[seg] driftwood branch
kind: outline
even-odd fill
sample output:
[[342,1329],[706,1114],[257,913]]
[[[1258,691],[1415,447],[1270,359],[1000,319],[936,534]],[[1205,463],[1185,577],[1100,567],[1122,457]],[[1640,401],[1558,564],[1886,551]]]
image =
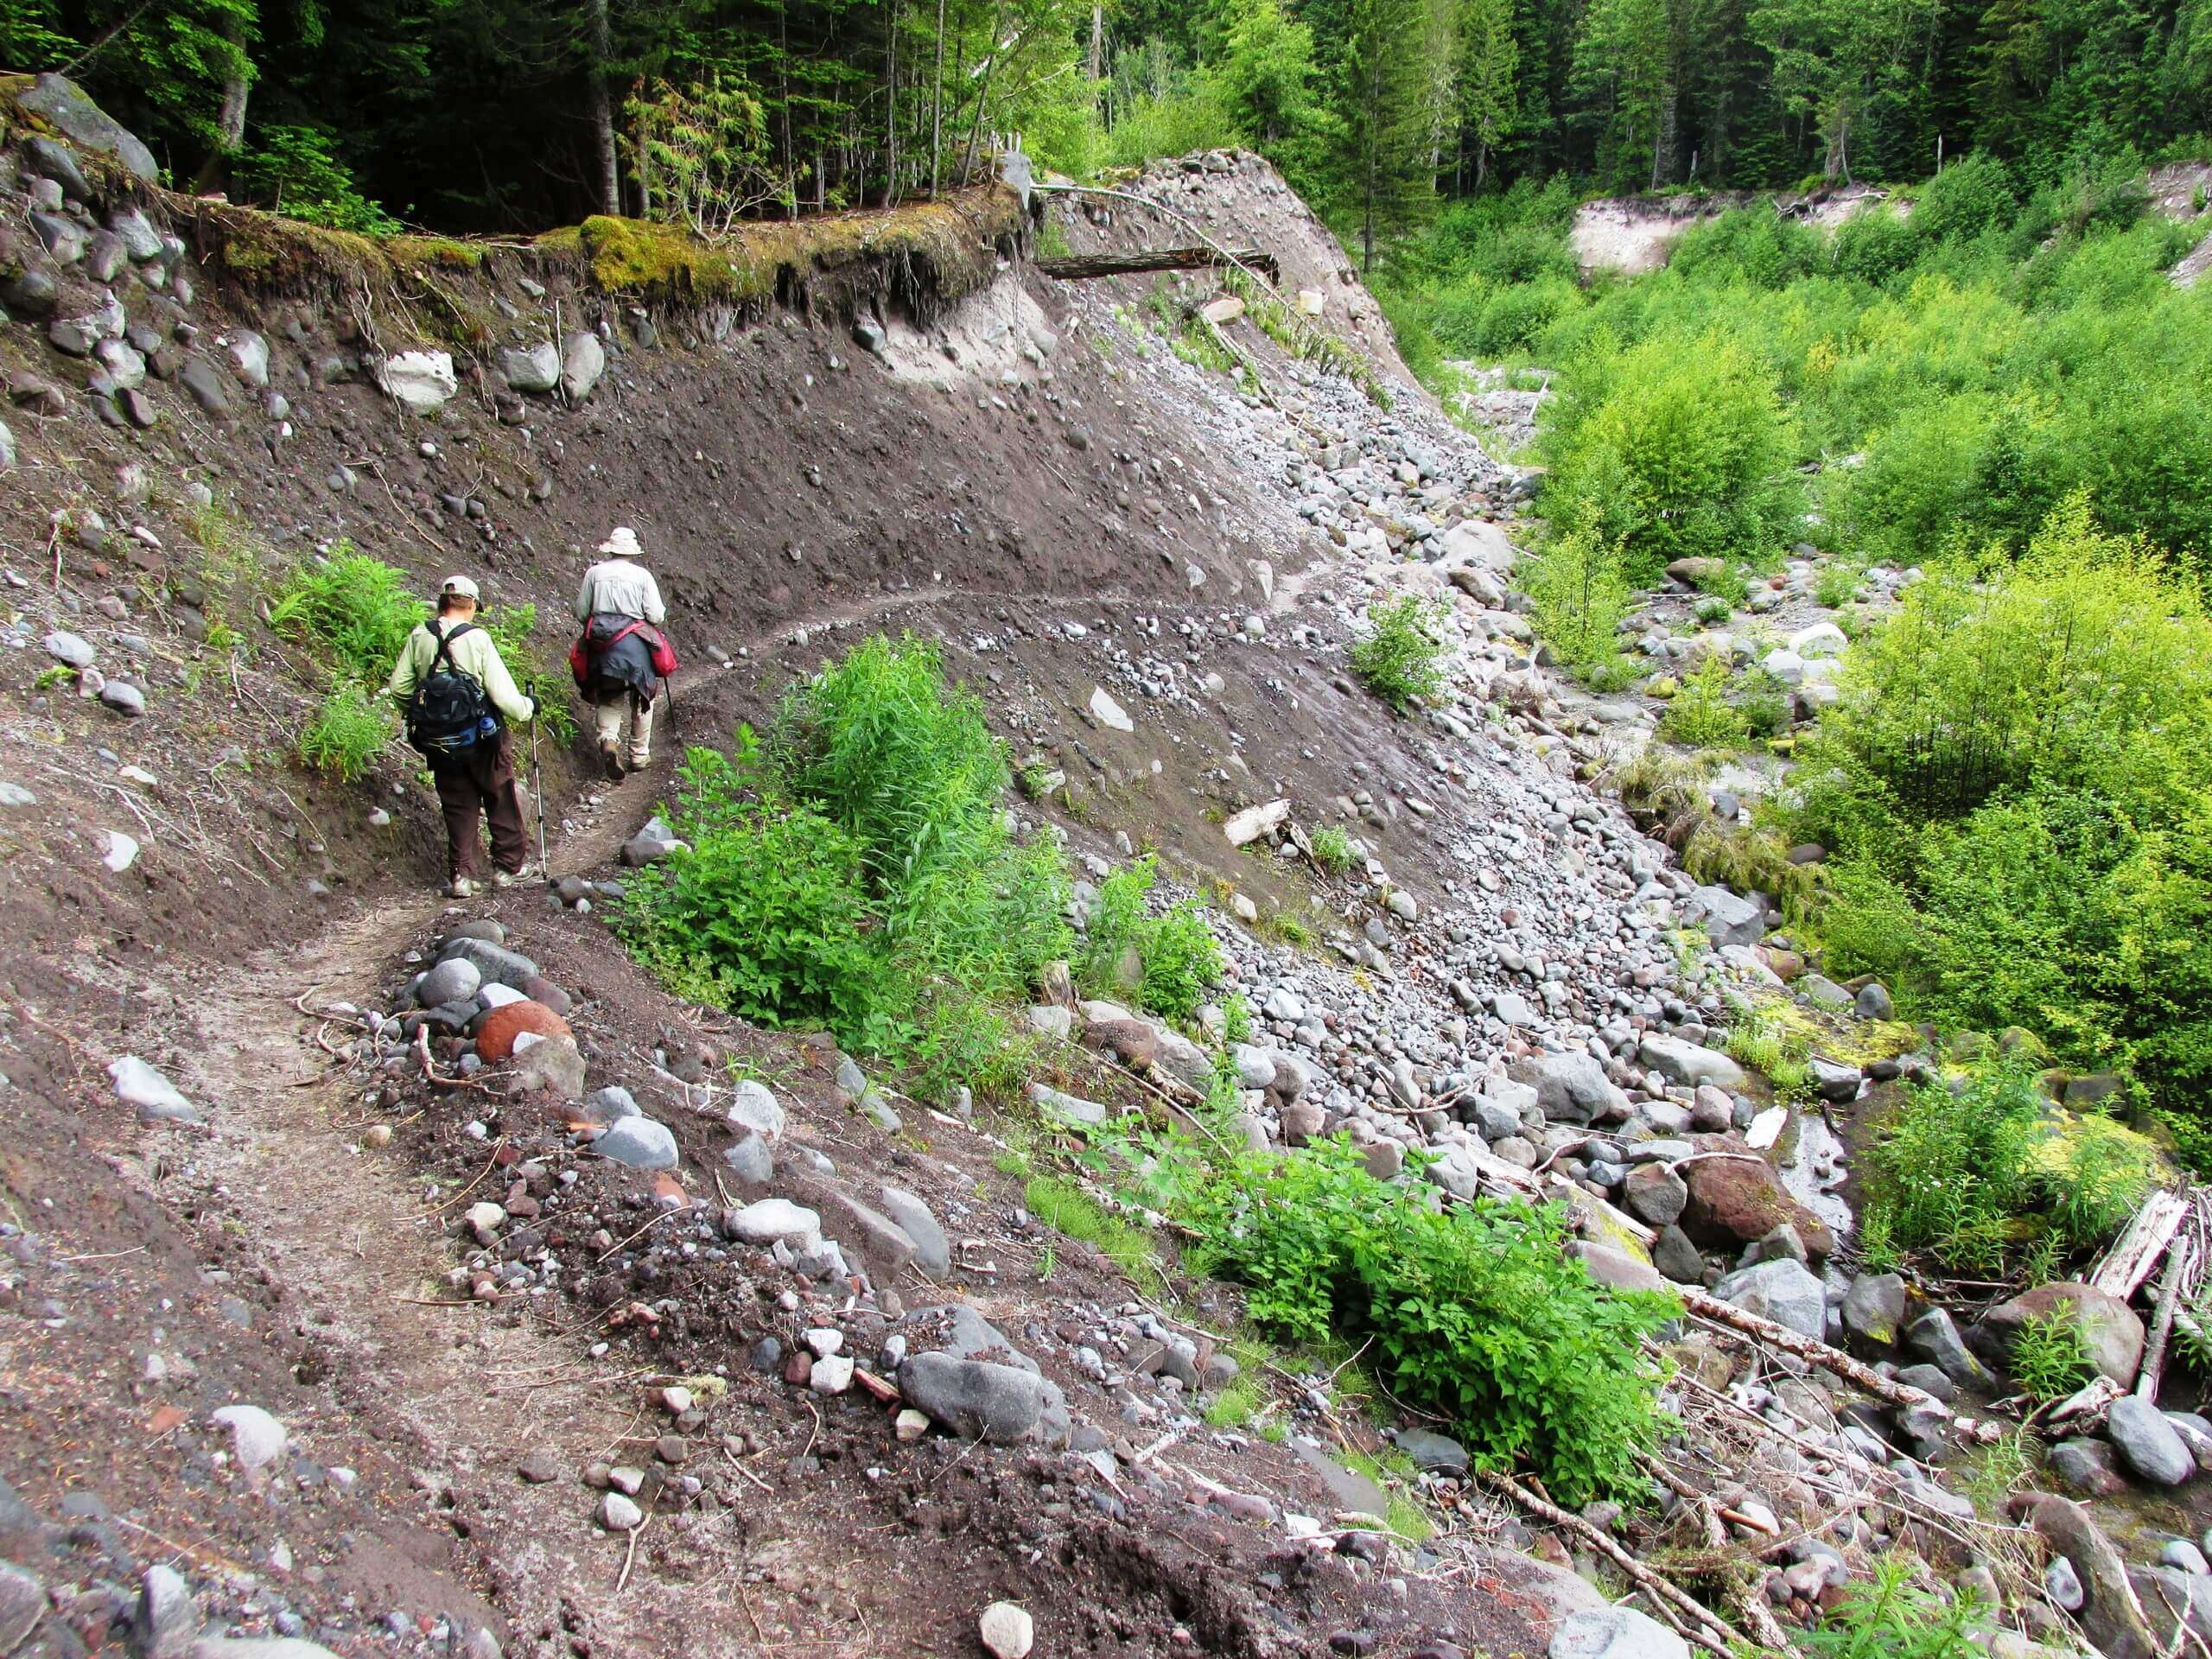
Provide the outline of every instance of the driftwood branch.
[[1948,1418],[1950,1408],[1923,1390],[1896,1382],[1839,1350],[1722,1300],[1693,1286],[1676,1286],[1675,1289],[1690,1312],[1743,1333],[1766,1345],[1822,1366],[1865,1391],[1891,1404],[1908,1408],[1929,1407]]
[[2184,1236],[2177,1239],[2167,1254],[2152,1324],[2133,1392],[2155,1405],[2164,1369],[2181,1288],[2190,1273],[2194,1250],[2192,1241]]
[[1039,273],[1062,280],[1084,280],[1160,271],[1211,268],[1255,269],[1263,272],[1270,281],[1281,280],[1277,257],[1255,248],[1230,249],[1205,245],[1168,248],[1121,254],[1101,253],[1040,257],[1033,262]]
[[2091,1274],[2088,1282],[2095,1288],[2126,1301],[2147,1280],[2193,1207],[2187,1197],[2163,1188],[2149,1196],[2125,1231]]
[[1675,1622],[1689,1639],[1725,1659],[1738,1648],[1749,1645],[1745,1637],[1726,1621],[1642,1562],[1614,1539],[1577,1516],[1541,1498],[1505,1474],[1484,1471],[1480,1478],[1530,1514],[1572,1535],[1607,1557],[1626,1577],[1649,1592],[1662,1610],[1678,1617]]

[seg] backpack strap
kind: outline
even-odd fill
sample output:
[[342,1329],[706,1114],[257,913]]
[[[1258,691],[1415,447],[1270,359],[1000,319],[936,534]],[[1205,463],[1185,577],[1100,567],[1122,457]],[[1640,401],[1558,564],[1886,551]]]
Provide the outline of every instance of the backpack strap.
[[432,662],[425,674],[425,679],[436,674],[442,661],[456,673],[460,672],[450,654],[451,643],[467,633],[479,629],[474,622],[465,622],[448,632],[440,632],[432,628],[433,637],[437,642]]

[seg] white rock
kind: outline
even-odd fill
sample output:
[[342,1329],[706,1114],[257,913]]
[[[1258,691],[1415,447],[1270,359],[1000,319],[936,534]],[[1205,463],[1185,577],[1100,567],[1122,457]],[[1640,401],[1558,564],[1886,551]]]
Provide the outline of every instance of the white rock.
[[282,1456],[289,1437],[281,1422],[264,1409],[249,1404],[223,1407],[212,1414],[212,1421],[232,1432],[234,1455],[240,1465],[250,1472],[257,1471]]
[[1243,810],[1230,817],[1224,824],[1224,835],[1232,846],[1242,847],[1265,835],[1270,835],[1288,818],[1291,804],[1287,798],[1277,798]]
[[1548,1648],[1548,1659],[1688,1659],[1689,1649],[1681,1637],[1644,1614],[1627,1607],[1618,1606],[1571,1614],[1556,1629]]
[[1034,1644],[1034,1627],[1031,1614],[1014,1603],[1001,1601],[988,1605],[979,1620],[979,1634],[985,1648],[996,1659],[1027,1659]]
[[123,832],[111,830],[104,832],[105,845],[103,855],[103,862],[111,872],[119,874],[127,871],[136,861],[141,850],[138,840]]
[[1126,734],[1134,732],[1134,722],[1124,709],[1102,687],[1095,687],[1088,704],[1089,712],[1102,727]]
[[764,1141],[774,1142],[783,1135],[786,1121],[785,1109],[772,1090],[756,1080],[744,1079],[734,1084],[734,1097],[727,1118],[733,1127],[759,1134]]
[[398,353],[382,359],[375,370],[378,385],[410,412],[423,415],[433,414],[454,396],[458,387],[451,354],[443,351],[416,351]]
[[602,1526],[610,1531],[630,1532],[642,1525],[644,1518],[641,1510],[631,1498],[618,1492],[610,1491],[605,1495],[598,1507],[598,1519]]
[[1848,638],[1837,624],[1821,620],[1792,634],[1788,642],[1789,650],[1802,658],[1831,658],[1839,654],[1848,647]]
[[503,1206],[492,1201],[480,1201],[471,1205],[465,1213],[465,1218],[471,1229],[486,1231],[494,1230],[505,1223],[508,1216]]
[[829,1395],[842,1394],[850,1387],[855,1363],[849,1356],[834,1355],[816,1360],[810,1375],[810,1387],[816,1393]]
[[820,1247],[820,1217],[815,1211],[783,1198],[763,1198],[731,1213],[725,1224],[726,1230],[734,1239],[766,1247],[782,1239],[803,1255]]
[[596,335],[586,330],[571,334],[563,343],[562,355],[561,391],[569,403],[580,403],[588,397],[604,372],[606,363],[605,349]]

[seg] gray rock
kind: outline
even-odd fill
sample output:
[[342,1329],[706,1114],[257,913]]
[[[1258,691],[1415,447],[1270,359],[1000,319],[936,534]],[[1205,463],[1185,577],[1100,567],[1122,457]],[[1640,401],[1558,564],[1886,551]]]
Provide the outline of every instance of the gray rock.
[[560,386],[563,397],[571,404],[581,403],[591,395],[606,368],[606,353],[597,334],[580,330],[569,335],[562,346]]
[[237,378],[247,386],[256,391],[266,390],[270,383],[270,353],[266,340],[252,330],[240,329],[232,334],[226,349]]
[[28,1569],[0,1560],[0,1655],[10,1654],[26,1642],[46,1612],[47,1592],[41,1580]]
[[1041,1083],[1033,1082],[1028,1087],[1029,1098],[1046,1117],[1060,1122],[1093,1127],[1103,1124],[1109,1117],[1108,1109],[1103,1105],[1069,1095]]
[[[276,1637],[205,1637],[195,1642],[189,1651],[189,1659],[339,1659],[333,1650],[320,1643],[300,1638]],[[479,1659],[474,1648],[469,1649],[465,1659]]]
[[232,405],[228,378],[209,359],[197,353],[188,355],[177,373],[177,381],[203,412],[211,415],[228,414]]
[[1687,919],[1702,924],[1710,939],[1717,946],[1756,944],[1764,935],[1764,905],[1719,887],[1705,886],[1694,889],[1684,909]]
[[73,82],[57,73],[40,73],[32,89],[17,96],[19,104],[66,137],[79,151],[111,157],[147,184],[159,182],[159,167],[151,151],[136,137],[99,109]]
[[1678,1225],[1670,1224],[1662,1228],[1652,1251],[1653,1265],[1668,1279],[1679,1284],[1702,1284],[1707,1265],[1700,1250]]
[[628,867],[640,868],[661,862],[689,849],[688,843],[674,837],[640,834],[624,842],[620,851],[620,862]]
[[82,229],[70,220],[43,213],[34,212],[29,214],[29,222],[41,245],[55,264],[65,266],[74,264],[85,256],[88,241]]
[[1856,1097],[1860,1087],[1861,1073],[1857,1066],[1830,1060],[1819,1056],[1812,1056],[1808,1061],[1816,1092],[1821,1099],[1839,1103],[1849,1102]]
[[774,1169],[772,1153],[766,1141],[758,1132],[748,1132],[722,1154],[722,1162],[741,1183],[762,1186],[772,1179]]
[[41,643],[50,657],[69,667],[81,671],[92,665],[96,658],[94,647],[79,635],[58,629],[45,635]]
[[951,1252],[948,1237],[928,1204],[915,1193],[887,1184],[879,1189],[884,1211],[913,1243],[915,1264],[931,1280],[944,1279],[950,1271]]
[[499,371],[510,387],[518,391],[528,393],[550,393],[560,384],[563,365],[560,349],[551,341],[543,341],[528,347],[505,347],[497,354]]
[[141,1581],[141,1594],[135,1623],[140,1648],[148,1659],[168,1659],[180,1653],[199,1627],[199,1615],[189,1586],[182,1576],[167,1564],[157,1564],[145,1570]]
[[1818,973],[1807,973],[1796,982],[1795,990],[1815,1007],[1832,1013],[1840,1013],[1853,1007],[1854,1001],[1852,994],[1836,982]]
[[1739,1269],[1724,1277],[1713,1288],[1715,1296],[1816,1341],[1826,1339],[1826,1298],[1821,1281],[1798,1261],[1785,1257]]
[[581,1105],[585,1120],[595,1125],[610,1126],[624,1119],[641,1116],[641,1109],[630,1090],[620,1085],[609,1085],[592,1092]]
[[594,1153],[634,1168],[655,1170],[674,1167],[680,1160],[675,1138],[666,1126],[643,1115],[620,1118],[589,1144]]
[[467,1001],[475,997],[483,982],[480,971],[474,962],[461,957],[438,963],[424,974],[415,988],[417,1005],[427,1008]]
[[2065,1556],[2058,1555],[2050,1560],[2044,1571],[2044,1586],[2050,1600],[2063,1611],[2070,1613],[2081,1611],[2086,1598],[2079,1577],[2071,1563]]
[[1416,1427],[1395,1430],[1391,1436],[1419,1471],[1459,1476],[1466,1473],[1470,1464],[1469,1452],[1460,1442],[1448,1436]]
[[1887,988],[1878,982],[1870,982],[1859,989],[1854,1000],[1854,1012],[1859,1019],[1872,1020],[1890,1020],[1895,1017],[1894,1003]]
[[35,135],[23,142],[20,154],[27,172],[50,180],[60,187],[66,198],[81,202],[90,202],[92,193],[69,148],[41,135]]
[[1625,1606],[1614,1606],[1601,1611],[1580,1611],[1569,1614],[1556,1628],[1548,1648],[1548,1659],[1689,1659],[1689,1649],[1683,1638],[1646,1615]]
[[1630,1109],[1626,1095],[1606,1077],[1603,1065],[1587,1052],[1541,1055],[1514,1064],[1515,1078],[1535,1087],[1539,1107],[1548,1119],[1580,1124],[1625,1116]]
[[759,1200],[726,1214],[722,1226],[727,1236],[737,1241],[766,1247],[781,1241],[803,1255],[820,1247],[821,1221],[817,1211],[783,1198],[772,1198]]
[[1643,1065],[1677,1084],[1688,1087],[1709,1085],[1724,1090],[1741,1089],[1746,1081],[1743,1068],[1726,1053],[1662,1033],[1649,1033],[1643,1037],[1637,1052]]
[[2106,1431],[2124,1466],[2143,1480],[2160,1487],[2181,1486],[2196,1474],[2196,1461],[2181,1437],[2153,1404],[2130,1393],[2113,1402],[2107,1413]]
[[1630,1170],[1624,1183],[1624,1205],[1634,1217],[1654,1227],[1664,1227],[1678,1221],[1688,1204],[1688,1192],[1687,1183],[1664,1163],[1644,1163]]
[[133,207],[110,213],[107,222],[109,230],[123,242],[129,257],[134,262],[143,263],[160,257],[164,251],[162,240],[140,208]]
[[1849,1333],[1868,1344],[1882,1348],[1893,1347],[1898,1340],[1905,1308],[1905,1287],[1901,1276],[1895,1274],[1865,1274],[1853,1282],[1841,1305],[1841,1317]]
[[440,951],[437,961],[442,963],[458,958],[469,960],[479,970],[482,981],[503,984],[524,991],[529,982],[540,976],[537,965],[527,957],[483,939],[454,938]]
[[573,1036],[564,1033],[532,1044],[518,1052],[508,1070],[514,1086],[524,1096],[543,1092],[564,1102],[579,1102],[584,1092],[585,1070],[582,1055]]
[[1947,1310],[1931,1306],[1912,1319],[1904,1328],[1907,1351],[1930,1361],[1961,1387],[1987,1387],[1992,1380],[1987,1370],[1970,1353]]
[[906,1401],[943,1427],[965,1438],[1004,1446],[1039,1438],[1049,1445],[1065,1443],[1070,1427],[1065,1404],[1058,1387],[1034,1372],[987,1361],[961,1358],[947,1352],[911,1354],[899,1369],[897,1381]]
[[1666,1288],[1666,1281],[1649,1262],[1626,1249],[1578,1239],[1567,1246],[1571,1255],[1580,1261],[1592,1281],[1608,1288],[1623,1291],[1661,1291]]
[[1901,1368],[1896,1372],[1896,1380],[1906,1386],[1918,1389],[1947,1405],[1959,1398],[1960,1386],[1933,1363],[1923,1362]]
[[59,299],[59,285],[50,268],[34,263],[12,274],[0,277],[0,299],[10,312],[26,316],[50,316]]
[[105,706],[127,717],[137,717],[144,715],[147,709],[145,696],[137,687],[126,681],[112,678],[103,683],[99,699]]
[[2195,1543],[2184,1538],[2171,1538],[2163,1546],[2160,1554],[2161,1563],[2192,1575],[2202,1575],[2212,1571],[2212,1567]]

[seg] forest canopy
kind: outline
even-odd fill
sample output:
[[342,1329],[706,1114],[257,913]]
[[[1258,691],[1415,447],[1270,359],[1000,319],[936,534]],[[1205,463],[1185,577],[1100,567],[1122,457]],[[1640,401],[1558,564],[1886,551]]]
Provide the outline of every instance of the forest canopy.
[[958,175],[961,156],[1018,137],[1040,165],[1077,175],[1215,144],[1258,147],[1367,254],[1452,199],[1518,178],[1572,175],[1602,190],[1791,186],[1815,180],[1923,178],[1944,157],[1981,152],[2042,181],[2101,155],[2171,151],[2212,126],[2212,0],[0,0],[0,54],[11,69],[64,69],[152,144],[174,181],[373,233],[408,222],[455,231],[538,229],[595,212],[783,214],[922,194]]

